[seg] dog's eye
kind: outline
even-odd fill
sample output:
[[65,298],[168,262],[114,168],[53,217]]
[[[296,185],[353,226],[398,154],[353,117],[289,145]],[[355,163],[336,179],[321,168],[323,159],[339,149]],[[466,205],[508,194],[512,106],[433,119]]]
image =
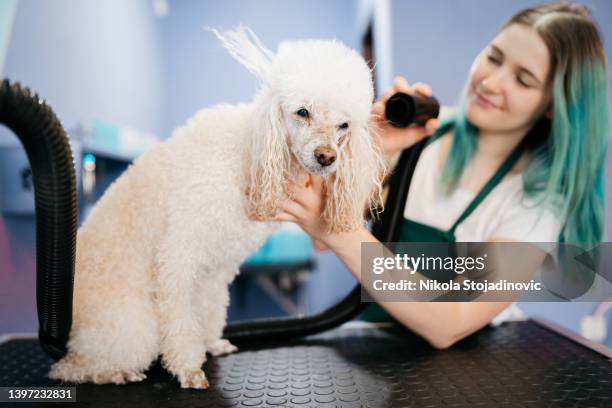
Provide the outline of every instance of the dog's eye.
[[349,125],[346,121],[344,124],[343,122],[340,126],[339,124],[339,129],[347,129]]
[[303,118],[307,118],[309,117],[309,113],[307,109],[303,108],[301,108],[295,113],[299,116]]

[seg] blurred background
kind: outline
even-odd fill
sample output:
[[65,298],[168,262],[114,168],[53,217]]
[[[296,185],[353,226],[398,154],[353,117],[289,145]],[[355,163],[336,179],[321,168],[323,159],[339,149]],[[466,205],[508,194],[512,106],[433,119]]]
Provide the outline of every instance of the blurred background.
[[[0,77],[18,81],[36,91],[53,107],[70,135],[77,169],[80,224],[96,201],[137,155],[166,138],[198,109],[218,103],[249,102],[257,91],[257,81],[246,69],[234,61],[205,27],[230,28],[243,24],[251,27],[269,49],[275,50],[280,41],[307,38],[336,38],[361,52],[375,67],[375,81],[378,94],[390,85],[394,75],[403,75],[411,82],[428,82],[443,105],[452,106],[457,102],[472,61],[504,21],[521,9],[538,1],[438,0],[431,2],[411,0],[229,0],[106,0],[0,0]],[[296,227],[288,224],[244,264],[240,276],[232,283],[229,321],[265,317],[308,314],[322,310],[343,298],[355,286],[355,279],[330,252],[314,252],[307,236]],[[35,224],[31,176],[24,151],[15,135],[0,125],[0,333],[37,331],[35,288]],[[584,322],[599,307],[598,314],[606,313],[602,305],[591,303],[519,303],[527,314],[539,314],[603,343],[612,344],[612,333],[594,334]],[[612,1],[586,1],[602,31],[608,56],[612,56]],[[608,153],[607,176],[608,214],[612,214],[612,161]],[[612,237],[612,226],[608,216],[607,235]],[[607,313],[608,326],[612,325],[612,313]]]

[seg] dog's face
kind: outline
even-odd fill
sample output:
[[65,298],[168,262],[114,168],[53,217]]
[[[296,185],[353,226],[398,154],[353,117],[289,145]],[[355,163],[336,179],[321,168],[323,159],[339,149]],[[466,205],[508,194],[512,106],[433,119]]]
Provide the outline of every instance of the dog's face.
[[348,142],[367,127],[373,95],[371,74],[366,63],[358,54],[339,43],[332,41],[309,40],[281,43],[273,68],[276,75],[271,75],[268,89],[275,95],[286,131],[287,143],[295,159],[307,172],[318,175],[326,175],[336,171],[341,161],[349,159],[344,154]]
[[372,77],[369,67],[360,55],[337,41],[307,40],[281,43],[276,54],[265,48],[249,28],[243,27],[222,34],[214,31],[233,56],[260,79],[263,87],[253,102],[253,123],[249,143],[249,179],[247,212],[262,220],[276,215],[281,201],[287,199],[286,179],[293,171],[296,162],[308,172],[325,178],[326,201],[322,216],[332,231],[347,231],[363,226],[365,206],[372,209],[382,202],[382,185],[385,169],[382,153],[370,134],[368,126],[373,95]]
[[328,106],[320,106],[324,103],[317,104],[305,102],[301,103],[292,103],[283,113],[288,132],[288,143],[292,153],[297,161],[307,172],[318,175],[324,175],[336,171],[339,162],[338,158],[347,141],[350,132],[351,120],[350,116],[337,111]]

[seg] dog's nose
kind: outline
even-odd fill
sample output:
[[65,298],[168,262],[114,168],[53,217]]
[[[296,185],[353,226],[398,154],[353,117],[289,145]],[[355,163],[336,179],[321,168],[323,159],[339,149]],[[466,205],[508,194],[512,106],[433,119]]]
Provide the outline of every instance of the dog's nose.
[[335,150],[328,147],[317,147],[314,152],[314,154],[319,164],[323,166],[328,166],[332,164],[335,160],[337,156]]

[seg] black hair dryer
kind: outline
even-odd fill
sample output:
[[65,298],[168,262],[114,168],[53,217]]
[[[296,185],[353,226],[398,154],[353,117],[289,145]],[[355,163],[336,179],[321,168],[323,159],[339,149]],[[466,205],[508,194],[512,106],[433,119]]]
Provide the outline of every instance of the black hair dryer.
[[432,118],[437,118],[439,114],[439,102],[433,97],[412,96],[405,93],[398,92],[389,98],[386,104],[385,111],[385,116],[387,120],[392,126],[400,128],[406,127],[414,123],[423,127],[427,121]]

